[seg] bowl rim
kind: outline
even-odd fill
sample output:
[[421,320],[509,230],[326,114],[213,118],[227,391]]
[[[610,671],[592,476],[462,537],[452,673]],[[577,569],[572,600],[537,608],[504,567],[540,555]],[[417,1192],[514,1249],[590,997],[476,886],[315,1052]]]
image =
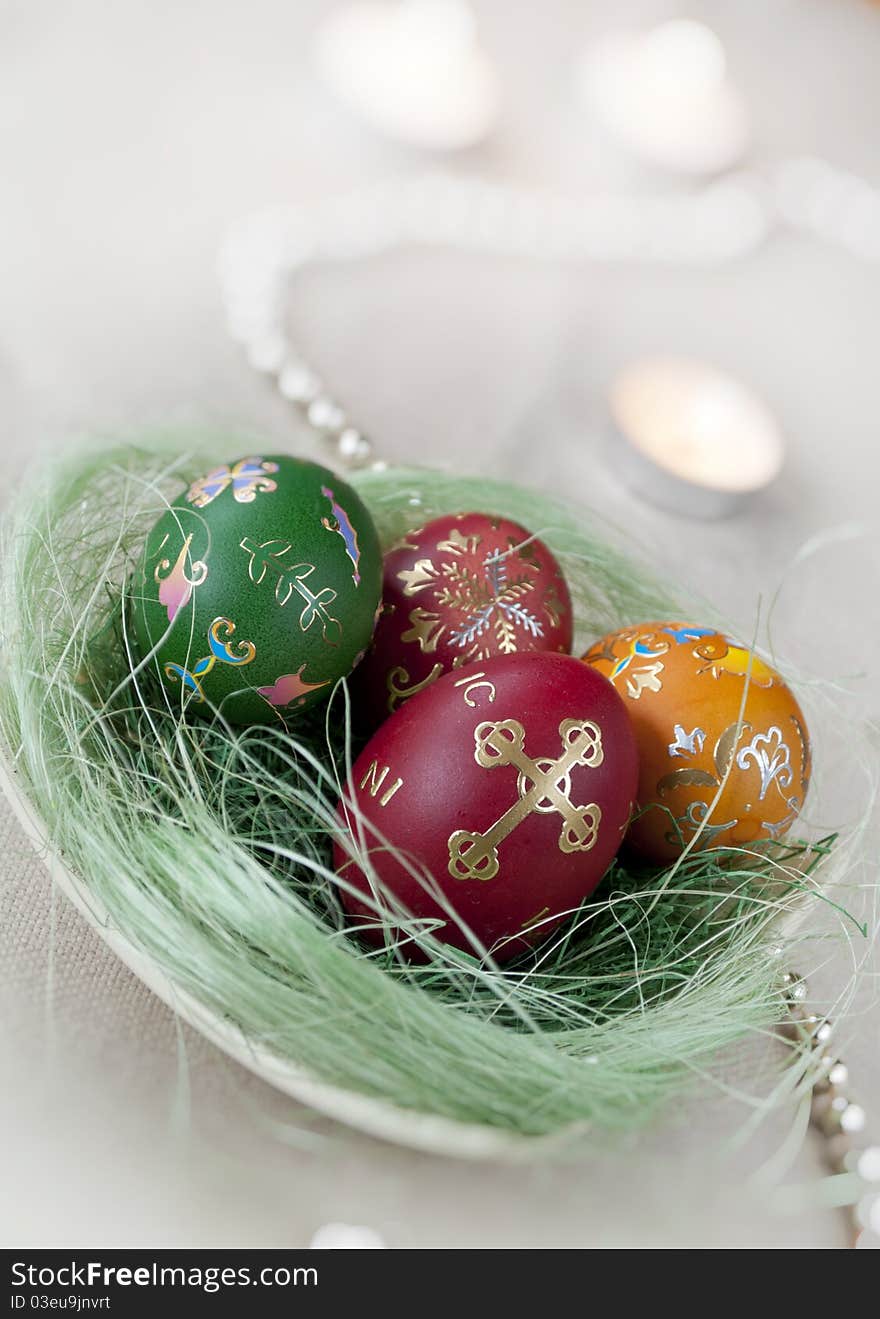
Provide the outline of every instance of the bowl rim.
[[204,1004],[165,973],[159,965],[115,926],[111,914],[64,862],[50,842],[47,827],[22,786],[20,774],[0,754],[0,787],[16,818],[52,880],[100,939],[151,992],[174,1013],[229,1057],[280,1092],[314,1110],[366,1135],[426,1153],[469,1160],[501,1159],[509,1162],[531,1159],[569,1140],[572,1133],[587,1129],[582,1124],[548,1136],[525,1136],[476,1123],[465,1123],[440,1115],[406,1109],[390,1102],[326,1083],[305,1069],[249,1039],[241,1029]]

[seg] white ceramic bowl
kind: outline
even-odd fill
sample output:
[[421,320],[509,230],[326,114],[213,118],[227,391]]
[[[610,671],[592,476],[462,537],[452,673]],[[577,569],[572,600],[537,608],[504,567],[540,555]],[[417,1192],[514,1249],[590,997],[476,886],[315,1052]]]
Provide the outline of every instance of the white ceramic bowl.
[[202,1004],[187,991],[173,982],[161,968],[114,927],[110,915],[55,853],[48,840],[46,827],[23,791],[15,771],[0,762],[0,785],[22,826],[56,884],[105,943],[140,980],[181,1018],[234,1060],[277,1089],[304,1104],[340,1122],[378,1138],[431,1153],[467,1159],[503,1159],[508,1161],[532,1158],[559,1143],[562,1137],[544,1138],[521,1137],[486,1126],[462,1123],[447,1118],[397,1107],[387,1102],[326,1084],[290,1062],[251,1042],[239,1029]]

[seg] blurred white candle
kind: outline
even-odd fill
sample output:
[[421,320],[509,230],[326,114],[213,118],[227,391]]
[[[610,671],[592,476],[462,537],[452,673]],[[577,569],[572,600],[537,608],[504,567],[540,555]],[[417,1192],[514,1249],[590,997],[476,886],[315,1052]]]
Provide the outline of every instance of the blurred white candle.
[[378,131],[403,142],[423,148],[443,151],[465,148],[481,140],[493,126],[497,116],[499,96],[496,72],[478,45],[473,14],[464,0],[355,0],[329,15],[317,34],[315,55],[318,71],[336,96]]
[[725,51],[717,35],[705,25],[689,20],[674,20],[642,32],[613,33],[589,48],[577,72],[580,92],[605,127],[635,154],[652,165],[686,174],[706,175],[731,167],[744,153],[748,138],[748,121],[743,101],[728,78]]
[[781,470],[785,449],[778,424],[767,406],[740,381],[710,365],[693,359],[663,356],[642,359],[625,368],[612,383],[610,396],[615,464],[627,483],[647,498],[675,512],[704,517],[724,516],[740,509],[751,495],[769,485]]

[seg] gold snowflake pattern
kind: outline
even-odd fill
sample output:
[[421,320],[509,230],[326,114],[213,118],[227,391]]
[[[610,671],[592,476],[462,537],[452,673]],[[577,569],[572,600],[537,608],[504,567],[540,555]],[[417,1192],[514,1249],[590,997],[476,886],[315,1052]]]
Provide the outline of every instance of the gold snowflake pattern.
[[[434,651],[441,634],[448,629],[447,641],[468,659],[482,659],[498,653],[513,654],[525,643],[544,637],[544,625],[528,598],[534,591],[541,567],[536,559],[516,554],[515,543],[503,548],[481,549],[481,537],[465,537],[455,531],[436,548],[451,556],[437,565],[429,559],[420,559],[413,568],[399,573],[407,595],[414,596],[430,589],[438,612],[417,607],[410,616],[411,628],[402,639],[418,641],[423,651]],[[559,601],[551,590],[543,606],[552,625]],[[524,571],[512,571],[518,558]]]

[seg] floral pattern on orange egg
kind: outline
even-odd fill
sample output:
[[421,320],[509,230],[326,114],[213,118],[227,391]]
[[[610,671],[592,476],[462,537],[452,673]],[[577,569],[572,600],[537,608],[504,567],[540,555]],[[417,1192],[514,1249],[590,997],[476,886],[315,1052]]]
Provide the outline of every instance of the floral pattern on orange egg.
[[809,782],[811,758],[809,738],[802,710],[783,678],[755,653],[712,628],[677,622],[649,622],[608,634],[589,649],[583,659],[610,680],[624,700],[634,728],[640,756],[638,811],[626,839],[645,859],[658,863],[672,861],[694,839],[694,847],[747,845],[762,839],[783,837],[802,809]]

